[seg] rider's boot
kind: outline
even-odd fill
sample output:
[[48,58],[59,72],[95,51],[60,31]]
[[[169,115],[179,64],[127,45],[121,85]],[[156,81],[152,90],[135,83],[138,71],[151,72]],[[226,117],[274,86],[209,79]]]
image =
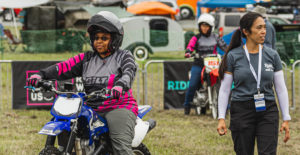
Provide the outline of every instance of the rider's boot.
[[185,115],[189,115],[190,113],[190,108],[191,110],[190,106],[185,106],[184,109],[184,113]]

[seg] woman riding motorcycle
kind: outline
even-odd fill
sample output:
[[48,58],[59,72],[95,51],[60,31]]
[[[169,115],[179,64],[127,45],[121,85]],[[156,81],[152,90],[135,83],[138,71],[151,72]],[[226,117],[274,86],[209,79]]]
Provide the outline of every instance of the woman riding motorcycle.
[[133,57],[130,51],[120,49],[124,34],[122,25],[117,16],[110,12],[106,11],[101,11],[95,15],[88,21],[87,30],[89,34],[92,51],[81,53],[66,61],[58,63],[42,70],[36,74],[32,75],[27,81],[27,85],[37,86],[38,81],[41,79],[51,79],[64,80],[78,77],[82,77],[85,90],[88,93],[105,88],[111,89],[111,98],[105,101],[95,100],[86,104],[90,106],[98,113],[106,119],[108,124],[110,137],[113,149],[113,154],[131,155],[133,154],[131,146],[134,135],[134,131],[138,109],[136,101],[132,95],[131,86],[133,82],[137,68]]
[[189,115],[191,106],[190,103],[193,99],[194,97],[195,91],[201,87],[201,81],[200,83],[202,69],[204,66],[204,62],[202,57],[201,56],[208,54],[217,54],[217,46],[223,50],[224,52],[227,47],[227,46],[223,39],[217,35],[213,33],[215,24],[214,25],[215,20],[213,16],[209,14],[202,14],[199,18],[197,24],[198,22],[199,33],[191,38],[187,47],[185,55],[186,58],[189,58],[194,50],[196,51],[195,54],[194,61],[193,65],[191,69],[191,76],[188,90],[187,91],[185,98],[184,107],[184,113],[185,115]]

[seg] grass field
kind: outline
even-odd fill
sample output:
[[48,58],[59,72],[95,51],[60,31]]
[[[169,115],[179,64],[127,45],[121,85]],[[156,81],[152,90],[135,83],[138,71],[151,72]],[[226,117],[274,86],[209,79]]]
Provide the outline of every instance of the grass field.
[[[227,135],[220,137],[217,133],[216,129],[217,125],[217,120],[213,120],[209,111],[208,115],[196,116],[193,110],[191,116],[184,116],[182,110],[162,110],[160,105],[163,103],[155,103],[154,110],[145,116],[145,121],[149,118],[155,119],[158,122],[156,128],[148,134],[144,141],[144,142],[150,150],[153,155],[229,155],[234,154],[233,145],[229,131]],[[12,110],[10,104],[4,103],[0,108],[0,155],[32,155],[37,154],[44,146],[46,136],[36,134],[43,126],[47,122],[52,118],[48,110]],[[290,122],[291,134],[291,139],[287,143],[283,143],[284,134],[279,134],[278,155],[293,155],[300,154],[300,111],[298,107],[295,111],[291,111],[292,121]],[[37,54],[13,53],[7,54],[3,53],[2,59],[11,60],[64,60],[76,54],[74,53],[48,54]],[[178,52],[173,53],[160,53],[150,56],[150,59],[182,59],[184,53]],[[227,121],[227,126],[229,126],[228,118]]]

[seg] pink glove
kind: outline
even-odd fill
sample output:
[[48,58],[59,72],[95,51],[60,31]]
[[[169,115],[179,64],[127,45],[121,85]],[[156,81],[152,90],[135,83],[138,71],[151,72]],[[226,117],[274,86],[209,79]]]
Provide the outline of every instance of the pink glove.
[[30,86],[37,87],[38,81],[42,80],[41,79],[41,76],[37,74],[34,74],[30,76],[26,81],[26,86]]
[[190,58],[191,56],[191,54],[189,53],[185,53],[185,58]]
[[111,90],[111,96],[112,98],[119,99],[121,97],[123,90],[124,89],[120,86],[114,86]]

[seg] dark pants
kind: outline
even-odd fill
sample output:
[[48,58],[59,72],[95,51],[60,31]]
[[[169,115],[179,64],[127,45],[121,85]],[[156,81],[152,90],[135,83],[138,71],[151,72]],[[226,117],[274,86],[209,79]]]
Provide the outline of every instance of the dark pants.
[[186,107],[190,107],[190,101],[191,103],[193,99],[195,94],[196,90],[200,88],[201,84],[201,74],[202,68],[199,66],[192,66],[191,71],[191,79],[190,77],[189,87],[186,93],[184,105]]
[[266,111],[260,112],[256,112],[255,107],[254,101],[236,102],[232,101],[231,104],[230,115],[231,113],[230,128],[234,145],[234,149],[237,155],[253,155],[254,151],[255,137],[257,141],[258,155],[276,155],[277,144],[278,140],[278,130],[279,118],[278,109],[275,101],[266,101]]

